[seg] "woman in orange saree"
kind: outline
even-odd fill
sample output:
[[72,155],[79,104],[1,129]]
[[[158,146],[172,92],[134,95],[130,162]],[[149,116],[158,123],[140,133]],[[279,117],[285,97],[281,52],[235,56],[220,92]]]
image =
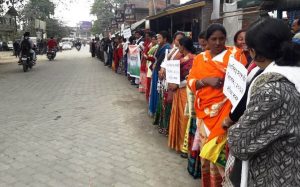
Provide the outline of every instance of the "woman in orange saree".
[[183,145],[188,119],[184,112],[187,100],[186,85],[186,76],[188,75],[193,63],[195,50],[192,39],[187,37],[184,37],[179,40],[179,50],[182,55],[180,59],[180,85],[174,84],[168,84],[168,88],[174,91],[173,99],[172,108],[170,119],[169,130],[169,139],[168,144],[171,149],[175,149],[176,151],[180,151]]
[[[188,85],[195,95],[195,108],[198,121],[198,128],[200,135],[200,149],[202,154],[204,146],[212,140],[218,139],[216,143],[220,143],[226,141],[226,134],[222,126],[222,122],[229,113],[231,109],[231,103],[225,96],[223,93],[223,85],[226,69],[231,55],[236,56],[231,49],[225,46],[226,36],[226,30],[221,24],[211,24],[207,30],[206,37],[209,49],[197,56],[194,61],[193,66],[188,77]],[[218,187],[222,186],[222,179],[226,160],[224,158],[224,150],[218,155],[212,155],[219,158],[217,162],[214,163],[201,155],[201,187]]]

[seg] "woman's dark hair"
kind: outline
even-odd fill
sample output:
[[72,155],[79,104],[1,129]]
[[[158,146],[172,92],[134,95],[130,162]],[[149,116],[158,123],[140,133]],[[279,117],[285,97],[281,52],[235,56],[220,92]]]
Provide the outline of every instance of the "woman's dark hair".
[[160,33],[159,31],[159,35],[160,35],[165,39],[166,39],[168,43],[170,40],[170,36],[168,32],[166,31],[161,31]]
[[144,32],[142,30],[138,30],[134,32],[137,33],[142,36],[144,36]]
[[130,44],[132,44],[134,42],[135,38],[134,36],[130,36],[129,39]]
[[175,40],[178,35],[182,35],[181,36],[185,37],[185,34],[182,32],[179,31],[175,33],[173,37],[173,40]]
[[246,32],[246,30],[244,29],[240,29],[242,30],[237,31],[235,35],[234,36],[234,43],[237,43],[238,37],[242,32]]
[[206,41],[206,31],[202,31],[198,36],[199,39],[205,39]]
[[246,43],[249,49],[255,49],[256,55],[255,60],[259,61],[258,59],[262,58],[266,58],[272,60],[274,60],[277,65],[284,66],[299,66],[300,56],[300,46],[292,42],[292,35],[289,28],[286,23],[282,20],[271,18],[264,18],[266,19],[261,19],[252,24],[246,33]]
[[157,35],[154,35],[150,38],[152,39],[153,38],[157,39]]
[[197,53],[196,52],[196,50],[193,44],[193,40],[191,38],[187,37],[184,37],[179,40],[179,44],[185,48],[185,49],[193,54]]
[[149,35],[151,38],[156,36],[155,32],[151,31],[149,31]]
[[223,25],[216,23],[213,24],[211,24],[208,28],[206,32],[206,40],[208,40],[213,33],[217,31],[221,31],[226,37],[227,35],[226,31]]

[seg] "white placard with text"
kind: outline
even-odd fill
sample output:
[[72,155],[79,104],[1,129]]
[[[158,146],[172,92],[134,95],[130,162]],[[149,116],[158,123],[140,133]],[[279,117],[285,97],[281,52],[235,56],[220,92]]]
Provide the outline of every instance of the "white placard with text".
[[123,29],[123,34],[124,38],[130,38],[132,36],[131,29],[129,28],[124,30]]
[[230,57],[226,72],[224,85],[223,90],[223,92],[227,98],[231,101],[233,107],[232,108],[232,112],[235,109],[245,93],[246,89],[247,79],[247,69],[239,62],[233,57]]
[[166,70],[166,81],[169,83],[180,84],[180,61],[178,60],[169,60],[165,62]]

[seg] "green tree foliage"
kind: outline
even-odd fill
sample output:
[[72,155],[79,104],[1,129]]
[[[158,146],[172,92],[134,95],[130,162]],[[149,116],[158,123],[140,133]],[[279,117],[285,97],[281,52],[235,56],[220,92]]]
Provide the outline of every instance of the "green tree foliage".
[[12,7],[19,9],[23,7],[24,5],[24,1],[26,0],[0,0],[0,16],[6,13],[7,10]]
[[114,13],[116,9],[123,7],[123,6],[126,1],[127,0],[95,0],[91,8],[91,14],[95,15],[97,18],[98,19],[94,22],[92,32],[95,34],[103,33],[105,29],[106,28],[110,25],[112,17],[113,19],[114,17]]
[[35,19],[39,19],[46,22],[46,32],[48,36],[59,37],[64,37],[69,35],[69,30],[68,28],[64,26],[62,22],[56,19],[51,18],[54,14],[55,9],[55,5],[52,1],[48,0],[31,0],[23,7],[25,8],[21,11],[20,18],[23,24],[23,29],[30,32],[34,35],[36,34],[35,25]]
[[23,21],[31,21],[35,19],[39,19],[44,20],[48,19],[53,15],[54,15],[55,6],[54,3],[49,0],[30,0],[28,4],[26,4],[24,8],[21,12],[21,15],[23,19]]
[[65,37],[69,36],[70,31],[69,27],[64,26],[62,22],[56,19],[50,19],[52,18],[48,19],[47,18],[46,25],[46,29],[48,37],[62,38]]

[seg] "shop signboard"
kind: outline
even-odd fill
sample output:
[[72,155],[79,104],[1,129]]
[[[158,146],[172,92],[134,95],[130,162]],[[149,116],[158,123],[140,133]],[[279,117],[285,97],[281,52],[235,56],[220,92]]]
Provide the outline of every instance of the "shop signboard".
[[133,22],[136,21],[135,10],[135,4],[124,4],[124,15],[125,21],[129,22]]

